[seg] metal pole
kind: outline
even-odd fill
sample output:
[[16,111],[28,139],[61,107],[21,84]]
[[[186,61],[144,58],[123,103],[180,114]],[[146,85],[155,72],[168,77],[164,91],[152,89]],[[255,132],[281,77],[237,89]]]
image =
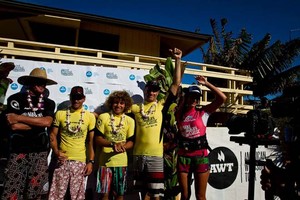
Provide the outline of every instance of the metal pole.
[[248,196],[248,200],[254,200],[255,186],[255,175],[256,157],[255,158],[256,150],[256,142],[254,140],[256,139],[251,139],[252,141],[250,143],[250,152],[249,169],[249,175]]

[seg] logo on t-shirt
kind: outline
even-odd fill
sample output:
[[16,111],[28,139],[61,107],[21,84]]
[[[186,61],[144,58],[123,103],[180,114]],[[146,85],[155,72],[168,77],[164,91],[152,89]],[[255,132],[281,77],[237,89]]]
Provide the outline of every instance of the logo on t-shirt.
[[20,110],[20,106],[18,101],[14,100],[12,100],[10,104],[12,108],[17,109],[15,110]]
[[225,147],[219,147],[212,150],[209,155],[210,163],[211,166],[209,179],[208,183],[214,188],[219,189],[223,189],[227,188],[232,185],[232,184],[235,180],[237,176],[238,170],[238,161],[234,153],[229,149]]

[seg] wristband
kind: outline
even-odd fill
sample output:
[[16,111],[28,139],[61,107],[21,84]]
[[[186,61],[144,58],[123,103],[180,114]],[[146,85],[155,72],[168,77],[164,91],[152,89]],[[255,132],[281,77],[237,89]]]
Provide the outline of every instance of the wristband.
[[88,163],[90,163],[94,164],[96,162],[93,160],[89,160]]

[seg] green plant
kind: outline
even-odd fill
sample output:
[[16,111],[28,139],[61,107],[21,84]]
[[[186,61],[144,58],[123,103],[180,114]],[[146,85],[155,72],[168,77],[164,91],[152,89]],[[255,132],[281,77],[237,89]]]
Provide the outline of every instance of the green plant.
[[161,63],[157,63],[151,70],[150,68],[149,74],[145,75],[144,78],[144,79],[146,82],[155,80],[158,81],[161,89],[159,94],[157,98],[158,100],[163,99],[164,99],[166,94],[167,94],[168,90],[172,83],[173,82],[174,66],[170,57],[169,56],[166,60],[164,69],[163,67],[162,69]]

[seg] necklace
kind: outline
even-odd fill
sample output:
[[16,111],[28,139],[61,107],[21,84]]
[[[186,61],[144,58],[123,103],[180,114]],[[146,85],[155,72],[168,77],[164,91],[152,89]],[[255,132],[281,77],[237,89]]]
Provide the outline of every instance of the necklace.
[[82,111],[80,113],[80,117],[79,122],[76,128],[71,129],[70,124],[71,124],[70,121],[70,108],[68,108],[66,114],[66,124],[69,132],[76,133],[80,130],[83,122],[83,116],[85,112],[83,108]]
[[157,102],[156,102],[152,104],[150,108],[147,112],[146,114],[144,111],[144,106],[143,102],[141,105],[140,103],[140,114],[141,114],[143,119],[148,119],[150,115],[151,114],[155,111],[157,104]]
[[125,115],[123,114],[121,115],[121,119],[119,125],[118,124],[117,129],[114,124],[115,119],[113,114],[111,111],[110,116],[110,124],[112,128],[112,133],[115,134],[119,133],[121,128],[125,125],[123,124],[125,119]]
[[29,106],[31,109],[31,110],[35,112],[35,111],[40,110],[44,110],[43,106],[44,106],[43,94],[40,94],[38,101],[37,107],[34,107],[32,103],[32,99],[30,93],[30,92],[31,91],[27,90],[28,95],[27,96],[27,100],[29,104]]

